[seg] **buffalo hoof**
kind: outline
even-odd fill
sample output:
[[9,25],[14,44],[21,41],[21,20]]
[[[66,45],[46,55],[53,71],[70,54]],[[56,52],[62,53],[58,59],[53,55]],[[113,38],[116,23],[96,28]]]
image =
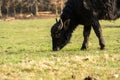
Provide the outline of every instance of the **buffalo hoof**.
[[85,47],[81,47],[81,50],[87,50],[87,48]]
[[105,47],[101,47],[100,50],[105,50]]

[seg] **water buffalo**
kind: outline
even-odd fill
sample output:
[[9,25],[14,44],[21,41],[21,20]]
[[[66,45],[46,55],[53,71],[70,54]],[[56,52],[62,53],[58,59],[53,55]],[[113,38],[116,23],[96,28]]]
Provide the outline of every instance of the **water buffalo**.
[[88,41],[91,29],[92,27],[95,32],[96,36],[97,36],[99,41],[100,49],[103,50],[105,49],[105,44],[102,33],[101,27],[99,21],[100,20],[114,20],[119,18],[120,16],[120,0],[67,0],[67,1],[59,20],[56,20],[56,23],[52,26],[51,31],[51,32],[53,51],[57,51],[62,49],[69,41],[72,35],[72,33],[76,27],[80,24],[82,24],[84,27],[83,33],[84,39],[81,49],[82,50],[83,50],[87,49],[88,45]]

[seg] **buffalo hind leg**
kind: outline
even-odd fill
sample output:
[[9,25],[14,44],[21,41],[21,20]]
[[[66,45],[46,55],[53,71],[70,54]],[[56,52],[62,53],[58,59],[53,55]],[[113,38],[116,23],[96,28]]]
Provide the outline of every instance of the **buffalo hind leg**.
[[94,25],[92,25],[97,37],[98,37],[99,41],[100,49],[103,50],[105,49],[105,45],[102,33],[101,27],[99,23],[99,21],[96,21],[92,24]]
[[87,26],[84,26],[83,34],[84,40],[82,45],[81,50],[86,50],[88,46],[89,34],[90,36],[91,29],[91,25]]

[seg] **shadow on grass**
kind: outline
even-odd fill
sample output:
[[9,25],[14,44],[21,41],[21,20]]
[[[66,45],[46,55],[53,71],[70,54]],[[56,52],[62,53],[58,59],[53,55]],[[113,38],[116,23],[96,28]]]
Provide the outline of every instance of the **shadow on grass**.
[[120,28],[120,26],[110,26],[112,25],[109,26],[103,25],[103,28]]

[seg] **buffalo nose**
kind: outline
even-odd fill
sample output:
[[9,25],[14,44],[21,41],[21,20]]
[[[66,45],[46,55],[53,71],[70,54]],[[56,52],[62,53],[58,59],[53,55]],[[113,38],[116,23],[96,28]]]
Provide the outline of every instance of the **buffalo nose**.
[[53,51],[59,51],[61,49],[58,47],[54,48],[53,47]]

